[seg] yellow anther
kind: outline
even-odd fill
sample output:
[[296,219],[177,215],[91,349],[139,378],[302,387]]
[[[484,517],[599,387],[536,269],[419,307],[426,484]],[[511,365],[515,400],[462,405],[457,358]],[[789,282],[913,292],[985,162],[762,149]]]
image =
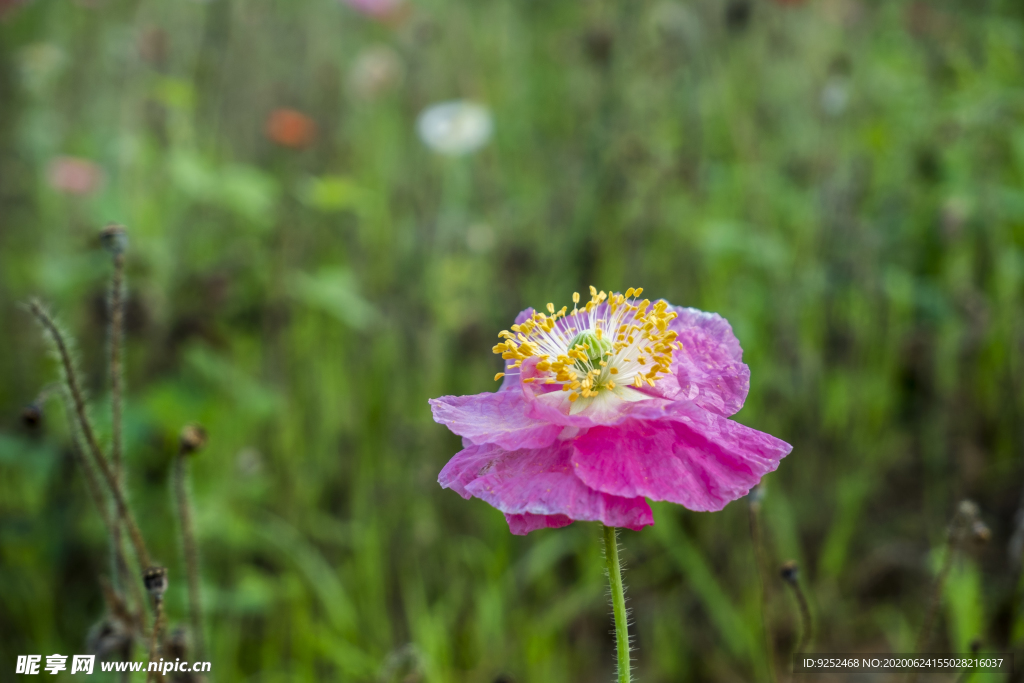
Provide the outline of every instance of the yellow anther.
[[579,399],[579,394],[573,393],[569,395],[569,400],[570,402],[574,402]]
[[[523,384],[538,383],[553,384],[570,393],[570,401],[599,396],[601,391],[614,389],[619,385],[611,378],[626,375],[622,383],[639,388],[653,384],[661,377],[671,372],[674,351],[684,348],[677,331],[669,329],[669,324],[679,316],[663,301],[639,300],[643,288],[628,288],[624,294],[604,291],[590,285],[590,299],[579,309],[580,292],[573,292],[573,310],[565,306],[557,310],[554,303],[545,304],[546,312],[536,311],[526,320],[498,334],[500,342],[491,349],[509,362],[508,368],[521,368],[525,360],[535,357],[537,377],[522,380]],[[558,325],[556,321],[568,315],[575,316],[571,324]],[[608,305],[601,318],[594,315],[602,304]],[[583,334],[589,339],[586,344],[577,343]],[[574,339],[570,349],[565,347],[567,339]],[[495,380],[500,380],[507,373],[497,373]]]

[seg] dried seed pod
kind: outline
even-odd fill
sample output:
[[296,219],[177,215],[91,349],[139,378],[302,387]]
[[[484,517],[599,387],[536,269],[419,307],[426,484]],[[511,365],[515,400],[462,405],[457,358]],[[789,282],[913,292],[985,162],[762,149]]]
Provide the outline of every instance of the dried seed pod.
[[143,574],[143,583],[148,593],[156,599],[160,600],[167,589],[168,583],[166,567],[153,566],[146,569]]
[[206,442],[207,438],[206,431],[200,425],[194,424],[189,424],[184,427],[180,434],[180,442],[181,452],[190,454],[194,453],[202,449]]
[[115,224],[109,224],[100,231],[100,240],[102,247],[112,254],[120,254],[127,250],[128,240],[126,229],[123,225]]
[[37,429],[41,425],[43,418],[42,406],[37,402],[33,402],[28,405],[22,410],[21,417],[22,424],[28,429],[33,430]]
[[794,584],[799,580],[799,569],[798,564],[793,559],[783,564],[780,570],[780,575],[782,579],[789,583]]

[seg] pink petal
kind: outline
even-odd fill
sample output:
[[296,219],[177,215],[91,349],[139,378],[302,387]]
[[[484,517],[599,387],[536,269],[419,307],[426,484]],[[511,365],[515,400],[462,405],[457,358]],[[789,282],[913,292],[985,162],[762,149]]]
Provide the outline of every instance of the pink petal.
[[539,515],[527,513],[523,514],[507,514],[506,512],[505,517],[511,532],[516,535],[525,535],[534,530],[545,528],[560,528],[571,524],[574,520],[564,515]]
[[589,488],[575,476],[571,460],[574,448],[571,441],[564,441],[547,448],[516,450],[491,461],[486,468],[479,470],[480,476],[464,485],[466,491],[508,514],[564,515],[574,520],[600,521],[609,526],[619,526],[635,529],[654,523],[651,511],[644,499],[635,495],[625,498],[598,492]]
[[464,396],[447,396],[429,400],[435,421],[446,426],[453,432],[477,444],[493,443],[507,449],[544,447],[552,443],[561,431],[561,426],[543,422],[529,416],[527,401],[521,391],[500,391],[498,392]]
[[671,420],[653,421],[629,420],[616,427],[595,427],[574,440],[575,453],[572,459],[576,474],[587,486],[611,495],[627,498],[639,496],[678,503],[692,510],[705,511],[721,510],[727,503],[748,493],[764,474],[777,468],[780,460],[792,450],[791,446],[767,434],[754,430],[685,402],[675,404],[675,415]]
[[473,495],[466,490],[466,485],[480,476],[490,468],[494,461],[509,453],[491,443],[486,445],[469,445],[452,457],[439,474],[438,481],[442,488],[450,488],[467,500]]
[[670,329],[675,330],[684,349],[674,351],[672,367],[676,382],[660,380],[657,394],[678,400],[691,400],[706,409],[726,417],[735,414],[742,407],[749,389],[749,369],[742,361],[742,350],[728,322],[719,315],[690,308],[670,307],[678,316],[670,325]]

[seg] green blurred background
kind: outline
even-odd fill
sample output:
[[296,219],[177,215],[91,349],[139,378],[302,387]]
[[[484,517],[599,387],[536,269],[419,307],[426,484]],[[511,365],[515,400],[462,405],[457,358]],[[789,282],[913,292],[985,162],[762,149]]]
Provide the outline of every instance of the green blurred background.
[[[933,651],[1024,651],[1021,559],[1024,464],[1024,9],[1017,1],[779,0],[418,0],[378,18],[333,0],[3,1],[0,26],[0,680],[13,680],[16,654],[84,653],[86,632],[104,615],[98,577],[108,573],[105,533],[74,467],[66,422],[55,402],[35,431],[20,424],[19,412],[58,373],[22,301],[40,295],[77,338],[97,423],[109,436],[105,302],[111,266],[96,234],[110,220],[129,226],[126,438],[133,506],[156,557],[170,568],[170,623],[188,619],[168,478],[179,428],[194,419],[209,430],[210,444],[194,462],[193,481],[213,681],[589,682],[611,680],[614,654],[598,527],[588,522],[514,538],[494,509],[440,489],[435,478],[460,441],[429,418],[428,397],[494,390],[496,334],[525,306],[568,303],[572,290],[644,287],[648,295],[720,313],[732,323],[751,369],[751,392],[737,420],[793,443],[794,451],[764,483],[765,599],[763,614],[746,500],[711,515],[655,504],[655,527],[623,534],[638,681],[768,681],[766,637],[782,678],[800,630],[796,606],[776,567],[795,558],[815,616],[817,652],[913,652],[950,519],[963,497],[977,501],[992,538],[959,553],[943,592]],[[416,137],[416,116],[431,103],[460,97],[483,103],[493,113],[494,137],[473,155],[439,156]]]

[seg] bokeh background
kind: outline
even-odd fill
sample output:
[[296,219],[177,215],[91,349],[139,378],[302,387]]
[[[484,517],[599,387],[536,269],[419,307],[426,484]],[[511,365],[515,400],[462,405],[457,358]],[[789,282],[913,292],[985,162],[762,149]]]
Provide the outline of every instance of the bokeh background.
[[[13,680],[16,654],[84,653],[86,633],[104,614],[98,578],[109,573],[105,534],[71,459],[69,432],[56,402],[35,430],[20,424],[20,412],[58,372],[21,301],[40,295],[76,338],[100,430],[109,438],[105,305],[111,264],[96,235],[111,220],[129,226],[126,447],[132,502],[155,555],[170,568],[168,611],[172,626],[188,618],[168,478],[180,427],[190,420],[206,425],[210,445],[194,460],[192,484],[214,681],[586,682],[611,680],[614,653],[598,529],[588,522],[513,538],[498,511],[439,488],[435,478],[460,441],[430,419],[428,397],[494,390],[496,334],[525,306],[569,303],[570,292],[643,286],[651,296],[720,313],[734,325],[752,374],[750,397],[736,419],[794,444],[794,451],[764,483],[760,519],[764,540],[763,601],[745,499],[711,515],[656,504],[654,528],[622,533],[639,681],[769,681],[769,661],[783,681],[799,631],[798,612],[777,567],[795,559],[815,617],[818,652],[912,652],[921,627],[951,518],[965,497],[977,502],[991,539],[963,545],[941,593],[933,651],[1017,652],[1024,667],[1021,570],[1024,408],[1024,6],[1012,1],[728,0],[411,0],[408,4],[317,0],[3,0],[0,31],[0,680]],[[416,118],[426,106],[455,98],[482,103],[493,117],[493,137],[471,154],[440,155],[417,136]]]

